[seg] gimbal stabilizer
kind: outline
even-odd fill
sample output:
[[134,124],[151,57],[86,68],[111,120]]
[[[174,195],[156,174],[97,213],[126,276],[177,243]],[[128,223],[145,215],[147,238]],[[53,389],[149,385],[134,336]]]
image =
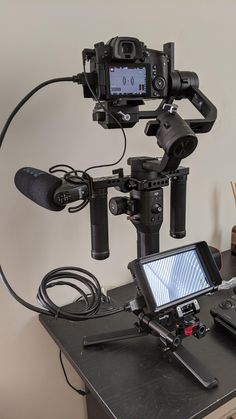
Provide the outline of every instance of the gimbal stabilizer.
[[[87,169],[77,182],[72,182],[70,177],[65,177],[63,182],[59,178],[31,168],[20,169],[16,174],[15,182],[18,189],[40,205],[55,211],[62,210],[67,204],[81,199],[90,203],[92,257],[96,259],[106,259],[109,255],[108,231],[107,190],[112,186],[124,193],[129,193],[130,197],[113,198],[110,202],[110,211],[115,215],[126,213],[137,230],[138,242],[138,257],[159,251],[159,232],[163,219],[163,187],[171,183],[171,202],[170,233],[172,237],[181,238],[185,236],[186,181],[190,169],[179,166],[182,160],[191,154],[196,147],[198,141],[195,133],[207,132],[212,128],[217,116],[216,108],[199,89],[198,76],[192,72],[174,70],[174,43],[165,44],[163,52],[149,49],[135,38],[113,38],[106,44],[102,43],[96,44],[94,50],[87,49],[83,51],[84,72],[73,77],[72,81],[83,85],[85,97],[93,97],[97,103],[94,108],[93,117],[103,128],[131,128],[141,119],[154,119],[148,121],[145,130],[146,135],[156,137],[158,145],[164,150],[163,158],[143,157],[128,158],[128,163],[131,167],[131,175],[125,176],[122,169],[115,169],[112,176],[95,179],[87,175]],[[177,112],[177,106],[172,102],[187,98],[202,115],[204,119],[183,120]],[[163,99],[157,110],[151,111],[139,111],[139,106],[144,104],[143,99],[157,99]],[[90,73],[85,72],[86,60],[90,61]]]
[[[126,214],[137,230],[137,254],[138,258],[159,252],[159,232],[163,219],[163,193],[162,188],[171,183],[171,202],[170,233],[172,237],[179,238],[185,237],[186,183],[189,169],[180,166],[181,160],[190,155],[196,147],[198,141],[195,134],[209,132],[214,124],[217,114],[216,108],[199,89],[199,80],[195,72],[174,70],[174,43],[164,44],[163,52],[149,49],[141,42],[135,38],[115,38],[111,39],[107,44],[101,43],[95,44],[94,49],[85,49],[82,54],[84,67],[84,71],[76,76],[50,80],[41,84],[26,96],[18,105],[7,120],[0,137],[1,144],[12,119],[25,102],[38,90],[48,84],[60,81],[71,81],[83,85],[84,97],[94,98],[96,102],[93,112],[93,119],[103,127],[108,129],[121,128],[124,135],[124,128],[131,128],[141,119],[148,119],[145,131],[146,135],[156,137],[158,146],[164,150],[163,157],[133,157],[128,159],[128,163],[131,167],[131,175],[124,175],[123,169],[113,170],[113,176],[94,178],[88,175],[88,169],[79,177],[74,169],[71,177],[65,175],[63,180],[52,175],[33,168],[24,168],[19,170],[15,177],[16,186],[22,193],[43,207],[56,211],[64,209],[67,204],[79,200],[84,200],[79,209],[90,203],[92,257],[100,260],[109,257],[108,232],[107,189],[114,186],[123,193],[129,193],[129,197],[116,197],[111,199],[109,205],[110,211],[115,215]],[[183,365],[206,387],[213,387],[217,382],[181,345],[181,340],[191,334],[199,338],[205,336],[207,329],[196,316],[200,306],[196,300],[188,301],[170,310],[165,311],[163,316],[146,312],[145,296],[139,293],[138,297],[125,306],[124,310],[133,312],[139,319],[134,329],[85,339],[85,346],[151,333],[160,337],[165,350],[170,349]],[[47,309],[43,310],[28,304],[18,297],[10,287],[2,271],[2,277],[12,295],[25,306],[35,311],[74,320],[85,320],[82,312],[77,316],[59,309],[46,295],[46,288],[55,285],[55,279],[68,276],[63,267],[57,273],[55,269],[45,277],[39,293],[40,300]],[[174,100],[188,99],[204,118],[184,120],[177,112],[177,107]],[[101,298],[100,284],[91,274],[96,285],[91,285],[91,279],[86,282],[92,291],[92,308],[87,310],[86,315],[96,314]],[[162,99],[158,108],[152,111],[140,111],[139,106],[143,105],[145,99]],[[85,71],[86,60],[90,62],[90,72]],[[89,300],[84,292],[80,290],[89,307]],[[80,272],[84,270],[74,268]],[[74,176],[77,180],[71,181]],[[70,276],[75,279],[75,274]]]
[[[197,146],[197,138],[194,133],[202,133],[210,131],[216,119],[217,113],[216,108],[199,89],[199,81],[197,75],[192,72],[174,70],[174,43],[164,44],[164,53],[167,60],[167,66],[168,88],[164,98],[158,108],[153,111],[139,111],[139,105],[144,104],[143,100],[131,98],[126,99],[120,98],[110,99],[103,103],[99,101],[95,106],[92,118],[105,128],[133,127],[141,119],[155,119],[148,122],[145,129],[145,134],[149,136],[156,136],[158,145],[164,150],[163,158],[141,157],[129,158],[128,163],[131,167],[131,177],[124,176],[122,168],[116,171],[118,178],[106,179],[102,182],[94,180],[92,184],[92,200],[90,198],[92,238],[92,257],[102,259],[109,256],[108,243],[106,203],[106,191],[109,186],[117,187],[123,192],[130,192],[130,198],[113,198],[109,205],[110,211],[115,215],[126,213],[137,230],[138,238],[138,257],[159,251],[159,232],[163,219],[163,196],[162,187],[168,185],[171,179],[171,204],[170,233],[172,237],[181,238],[185,236],[186,179],[189,172],[188,168],[179,167],[181,160],[191,154]],[[177,113],[177,107],[173,102],[184,98],[189,100],[204,117],[204,119],[183,120]],[[86,87],[86,81],[90,77],[92,89],[96,87],[94,71],[85,77],[83,72],[79,76],[80,82]],[[155,78],[152,83],[155,87],[161,76],[157,76],[154,69]],[[85,49],[83,56],[87,58]],[[91,60],[91,51],[88,56]],[[97,216],[97,221],[93,222]]]
[[[154,111],[139,112],[139,105],[143,104],[142,100],[120,99],[116,101],[99,102],[95,107],[92,118],[105,128],[132,127],[141,119],[155,119],[148,122],[145,129],[145,134],[149,136],[156,136],[158,145],[164,149],[164,156],[160,158],[140,157],[129,158],[128,163],[131,167],[131,177],[124,176],[122,169],[117,170],[118,179],[103,179],[103,215],[104,213],[107,187],[112,186],[118,187],[122,192],[130,192],[130,198],[111,198],[109,205],[110,210],[114,215],[127,214],[137,230],[137,258],[159,252],[159,232],[163,219],[163,194],[162,187],[167,186],[171,180],[171,214],[170,233],[172,237],[181,238],[185,236],[186,182],[189,169],[179,166],[181,160],[191,154],[197,146],[197,139],[194,133],[202,133],[210,131],[216,119],[217,112],[215,107],[198,88],[199,84],[197,74],[189,72],[174,71],[174,44],[170,43],[164,46],[164,53],[168,59],[168,84],[169,88],[159,107]],[[138,321],[133,329],[84,338],[85,347],[102,343],[135,337],[150,333],[160,337],[164,350],[171,350],[176,358],[194,375],[203,386],[209,388],[217,385],[217,381],[181,344],[182,338],[193,335],[199,338],[203,337],[209,329],[199,321],[195,314],[200,310],[197,300],[190,301],[177,307],[173,316],[173,309],[165,312],[162,316],[144,314],[143,310],[145,304],[142,294],[126,306],[126,311],[131,311],[138,316]],[[175,99],[179,100],[184,98],[188,99],[204,117],[204,119],[183,120],[177,113],[177,107],[173,103]],[[99,255],[103,257],[109,256],[108,245],[108,235],[101,235],[99,240],[94,228],[92,232],[92,248],[99,248],[91,256]],[[106,216],[102,217],[99,213],[99,204],[92,207],[91,221],[97,211],[98,221],[102,218],[106,226]],[[93,183],[93,192],[95,199],[100,193],[96,179]],[[155,88],[157,82],[156,77],[152,83]],[[101,231],[107,231],[107,227]],[[83,75],[81,79],[83,84]]]

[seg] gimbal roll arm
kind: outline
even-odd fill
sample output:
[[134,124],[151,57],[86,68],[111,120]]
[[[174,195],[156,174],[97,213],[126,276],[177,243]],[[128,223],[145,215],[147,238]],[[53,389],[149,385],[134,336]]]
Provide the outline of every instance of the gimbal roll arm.
[[204,117],[204,119],[187,119],[186,121],[192,130],[196,133],[204,133],[209,132],[214,124],[217,117],[217,109],[213,104],[198,88],[190,87],[187,92],[187,98],[194,106]]
[[204,133],[210,131],[217,117],[217,109],[213,104],[199,89],[199,80],[197,74],[193,72],[186,71],[182,71],[174,70],[174,45],[173,41],[168,43],[164,44],[164,53],[168,56],[169,60],[169,80],[171,88],[170,89],[170,97],[172,96],[171,104],[174,99],[181,99],[185,98],[189,100],[194,107],[200,112],[204,119],[189,119],[185,120],[192,130],[197,133]]
[[[198,77],[195,73],[174,71],[171,76],[172,86],[170,97],[162,101],[159,107],[154,111],[139,111],[139,119],[149,119],[158,118],[159,111],[167,104],[172,104],[174,100],[188,99],[193,106],[200,112],[204,119],[186,119],[185,121],[195,133],[205,133],[210,131],[216,120],[217,116],[217,110],[213,103],[198,89]],[[155,130],[154,126],[156,121],[150,121],[145,132],[147,136],[155,135]],[[189,85],[186,89],[185,85]]]
[[[184,72],[174,71],[170,73],[171,86],[169,98],[162,101],[156,112],[156,120],[148,122],[145,129],[146,136],[156,136],[158,145],[165,150],[165,154],[160,162],[155,162],[154,166],[149,164],[149,168],[155,170],[155,166],[158,172],[173,170],[177,168],[183,158],[185,158],[193,152],[197,145],[197,138],[194,133],[202,133],[210,131],[217,117],[217,109],[209,99],[198,89],[199,81],[196,73],[190,72]],[[180,100],[184,98],[188,99],[193,105],[204,117],[204,119],[182,119],[177,113],[177,106],[173,103],[175,99]]]

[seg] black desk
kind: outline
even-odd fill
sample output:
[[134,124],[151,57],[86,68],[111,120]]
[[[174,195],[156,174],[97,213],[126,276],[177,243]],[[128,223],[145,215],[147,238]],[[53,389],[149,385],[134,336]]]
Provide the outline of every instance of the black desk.
[[[236,396],[236,342],[213,326],[213,322],[209,312],[210,307],[218,302],[227,291],[211,296],[204,296],[199,299],[201,307],[200,317],[208,326],[212,327],[211,331],[206,337],[199,341],[191,337],[184,340],[184,345],[206,365],[219,381],[219,385],[216,389],[206,390],[167,353],[163,354],[159,351],[157,339],[151,336],[117,342],[90,348],[84,349],[82,345],[82,339],[84,335],[96,334],[113,330],[132,327],[133,323],[136,318],[133,314],[123,313],[103,319],[93,320],[77,323],[40,315],[40,321],[71,363],[84,382],[90,393],[87,397],[87,403],[89,419],[176,419],[201,418]],[[118,302],[125,302],[135,295],[133,283],[112,290],[111,296]],[[222,275],[223,279],[230,279],[236,272],[236,256],[231,256],[229,252],[224,252],[223,256],[224,264]],[[69,306],[75,307],[75,304]]]

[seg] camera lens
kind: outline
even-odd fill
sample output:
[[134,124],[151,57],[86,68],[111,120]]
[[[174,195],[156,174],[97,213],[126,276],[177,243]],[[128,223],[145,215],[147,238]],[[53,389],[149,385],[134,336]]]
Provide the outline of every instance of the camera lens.
[[133,43],[129,42],[122,42],[121,49],[122,47],[122,52],[125,54],[131,54],[133,51]]

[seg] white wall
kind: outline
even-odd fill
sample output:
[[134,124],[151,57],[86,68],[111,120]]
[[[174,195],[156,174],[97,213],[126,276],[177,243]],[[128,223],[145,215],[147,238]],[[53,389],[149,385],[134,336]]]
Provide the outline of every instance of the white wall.
[[[187,238],[180,242],[169,238],[168,191],[164,191],[166,197],[165,221],[161,231],[161,249],[165,249],[203,239],[225,251],[230,245],[230,230],[235,221],[235,209],[229,182],[235,179],[235,24],[236,2],[232,0],[188,0],[170,1],[150,0],[145,2],[138,0],[121,1],[43,0],[0,0],[0,75],[0,125],[2,126],[15,105],[34,86],[51,77],[72,75],[82,71],[81,52],[84,47],[92,48],[95,42],[109,39],[115,35],[137,37],[152,48],[161,49],[164,42],[176,41],[176,68],[196,71],[200,79],[200,87],[218,108],[218,120],[210,134],[200,135],[198,149],[183,163],[191,168],[188,184]],[[30,301],[34,302],[37,289],[43,275],[53,268],[70,264],[86,268],[97,275],[103,285],[123,284],[131,280],[126,265],[136,255],[135,230],[123,217],[109,217],[111,257],[103,263],[90,259],[90,237],[88,208],[75,215],[51,213],[35,205],[18,193],[13,184],[14,173],[22,166],[31,166],[47,170],[51,165],[64,162],[82,169],[94,164],[115,161],[122,152],[123,140],[121,132],[104,130],[91,121],[92,101],[83,99],[81,87],[69,83],[49,87],[38,93],[18,114],[8,132],[0,154],[1,204],[1,263],[7,276],[15,290]],[[84,401],[66,385],[58,360],[58,349],[40,325],[37,316],[15,303],[1,283],[0,306],[0,419],[66,419],[85,418]],[[127,131],[128,143],[126,158],[133,155],[158,155],[159,151],[155,139],[144,137],[144,122]],[[57,293],[60,302],[65,303],[71,298],[70,291],[61,290]],[[190,106],[185,106],[183,116],[196,115]],[[75,383],[81,385],[80,380],[68,365]],[[95,172],[100,175],[111,173],[107,169]]]

